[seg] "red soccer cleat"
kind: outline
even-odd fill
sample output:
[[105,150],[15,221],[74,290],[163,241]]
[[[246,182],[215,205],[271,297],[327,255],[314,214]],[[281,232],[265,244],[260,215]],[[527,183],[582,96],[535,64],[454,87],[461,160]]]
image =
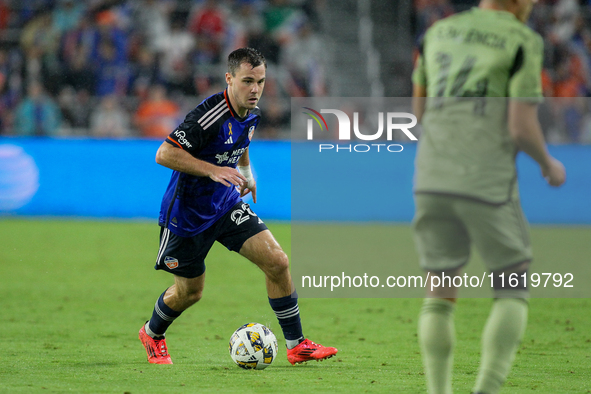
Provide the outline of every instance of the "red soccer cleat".
[[315,343],[308,339],[305,340],[292,349],[287,349],[287,360],[293,365],[297,363],[301,363],[312,360],[316,360],[317,361],[327,359],[335,355],[338,351],[336,348],[323,346]]
[[143,325],[139,332],[139,338],[146,349],[149,363],[156,364],[173,364],[167,350],[166,342],[164,338],[160,339],[155,339],[149,336],[146,332]]

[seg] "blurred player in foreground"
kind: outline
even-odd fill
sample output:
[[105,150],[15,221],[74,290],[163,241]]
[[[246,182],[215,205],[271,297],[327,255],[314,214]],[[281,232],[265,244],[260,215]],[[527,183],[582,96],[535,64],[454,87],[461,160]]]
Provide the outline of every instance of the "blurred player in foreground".
[[[533,0],[482,0],[478,7],[437,22],[426,32],[413,78],[413,110],[423,126],[416,162],[415,195],[416,209],[413,227],[421,266],[432,275],[460,276],[462,266],[468,262],[471,243],[479,250],[488,270],[495,273],[493,305],[482,335],[481,361],[473,393],[498,393],[510,370],[518,346],[526,328],[528,305],[528,290],[521,276],[518,285],[510,288],[506,280],[503,288],[498,274],[526,274],[532,257],[528,226],[521,209],[516,179],[515,156],[520,149],[533,158],[539,165],[543,176],[551,186],[560,186],[565,180],[565,168],[548,153],[537,116],[537,104],[542,100],[541,75],[543,39],[525,24],[533,5]],[[418,332],[426,374],[429,393],[450,393],[455,336],[453,317],[458,288],[442,287],[428,292],[420,314]]]
[[161,227],[160,246],[155,267],[174,274],[175,283],[158,298],[151,319],[140,329],[139,337],[147,351],[149,363],[172,364],[165,341],[165,331],[181,313],[201,299],[205,278],[205,258],[214,242],[218,241],[232,251],[238,252],[259,267],[265,274],[269,302],[277,317],[286,339],[288,361],[292,364],[332,357],[337,353],[337,349],[316,344],[303,336],[296,293],[290,275],[288,258],[264,223],[241,198],[250,192],[256,204],[256,183],[251,173],[249,155],[249,145],[260,119],[260,112],[257,106],[265,85],[266,61],[258,51],[250,48],[240,48],[228,56],[227,89],[206,99],[186,116],[185,120],[168,137],[158,150],[156,156],[156,162],[174,171],[162,201],[159,223]]

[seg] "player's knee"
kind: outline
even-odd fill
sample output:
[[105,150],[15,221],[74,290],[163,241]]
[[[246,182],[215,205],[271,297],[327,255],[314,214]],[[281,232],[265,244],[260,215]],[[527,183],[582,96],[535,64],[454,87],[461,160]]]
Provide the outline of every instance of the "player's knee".
[[199,290],[188,294],[188,301],[194,304],[201,300],[202,296],[202,290]]
[[201,300],[203,292],[203,290],[201,289],[187,289],[181,295],[182,299],[187,307],[188,307],[196,303]]
[[519,298],[528,299],[528,294],[527,279],[528,275],[529,261],[516,268],[510,270],[498,271],[494,272],[493,281],[493,287],[495,298]]
[[282,250],[277,253],[277,264],[281,269],[282,270],[289,270],[289,260],[287,255]]
[[283,251],[279,249],[274,251],[270,257],[270,264],[268,264],[267,273],[270,276],[274,277],[278,277],[282,276],[285,272],[289,270],[289,260],[287,256]]

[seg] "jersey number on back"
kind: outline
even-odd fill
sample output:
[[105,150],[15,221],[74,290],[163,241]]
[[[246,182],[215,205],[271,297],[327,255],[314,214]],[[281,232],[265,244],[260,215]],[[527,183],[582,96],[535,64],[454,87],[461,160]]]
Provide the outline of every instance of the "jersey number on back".
[[[463,90],[464,86],[477,60],[476,56],[467,56],[464,61],[459,71],[453,80],[448,97],[466,98],[464,97],[482,98],[474,101],[474,114],[479,115],[484,115],[485,105],[485,99],[487,92],[488,82],[488,78],[482,78],[476,84],[475,90]],[[435,58],[439,66],[439,71],[437,76],[436,91],[436,97],[433,104],[434,108],[443,108],[445,94],[448,84],[450,70],[452,62],[452,57],[449,53],[443,52],[437,52]]]

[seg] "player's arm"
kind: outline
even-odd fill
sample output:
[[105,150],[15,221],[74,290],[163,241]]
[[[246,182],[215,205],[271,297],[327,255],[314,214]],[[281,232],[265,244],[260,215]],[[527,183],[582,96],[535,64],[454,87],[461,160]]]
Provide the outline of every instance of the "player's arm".
[[235,185],[240,187],[246,182],[246,178],[237,170],[231,167],[221,167],[193,157],[190,153],[165,141],[159,148],[156,154],[156,162],[161,165],[174,170],[196,176],[208,177],[215,181],[227,186]]
[[417,119],[417,122],[420,122],[425,110],[427,91],[426,87],[427,83],[426,71],[424,57],[424,45],[425,39],[424,37],[419,40],[418,54],[412,76],[413,88],[412,110]]
[[523,151],[535,160],[539,165],[543,175],[547,181],[552,186],[559,186],[563,184],[565,180],[565,169],[562,163],[551,156],[548,152],[537,113],[539,106],[535,103],[517,100],[511,100],[509,106],[508,122],[511,136],[518,148]]
[[420,122],[423,115],[425,111],[426,95],[427,91],[425,86],[414,83],[413,86],[412,110],[417,119],[417,122]]
[[517,49],[510,73],[509,88],[509,97],[514,98],[509,101],[508,116],[508,125],[510,134],[517,147],[531,157],[539,164],[542,174],[551,186],[561,186],[565,180],[565,170],[563,165],[548,153],[541,126],[538,119],[538,106],[537,102],[541,101],[542,95],[541,79],[543,52],[543,41],[540,35],[533,35],[529,39],[521,43]]
[[256,182],[253,177],[250,165],[249,153],[249,149],[248,147],[240,158],[238,162],[238,168],[241,174],[245,177],[246,181],[240,188],[240,196],[243,197],[249,193],[252,193],[253,201],[255,203],[257,202],[256,197]]

